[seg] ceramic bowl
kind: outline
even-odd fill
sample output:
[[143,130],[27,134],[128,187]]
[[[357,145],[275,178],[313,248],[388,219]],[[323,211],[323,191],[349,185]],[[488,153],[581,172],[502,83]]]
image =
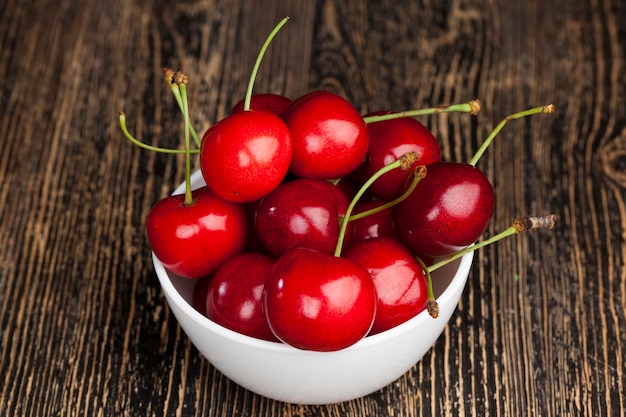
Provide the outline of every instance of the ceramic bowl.
[[[213,322],[194,309],[191,303],[194,281],[177,276],[167,271],[153,253],[154,267],[169,306],[181,327],[197,349],[217,369],[234,382],[260,395],[280,401],[302,404],[329,404],[358,398],[377,391],[399,378],[416,364],[431,348],[445,328],[457,305],[466,283],[473,258],[473,251],[460,259],[437,270],[432,274],[434,290],[440,309],[439,317],[434,319],[425,311],[406,322],[390,330],[365,338],[348,348],[334,352],[317,352],[300,350],[281,343],[258,340],[232,331]],[[192,188],[204,185],[200,172],[192,174]],[[174,193],[184,193],[184,183]]]

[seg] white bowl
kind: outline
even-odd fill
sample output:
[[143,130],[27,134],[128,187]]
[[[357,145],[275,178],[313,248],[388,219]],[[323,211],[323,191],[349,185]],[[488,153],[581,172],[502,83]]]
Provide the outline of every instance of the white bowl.
[[[201,354],[207,358],[212,365],[233,381],[258,394],[272,399],[299,404],[329,404],[358,398],[374,392],[396,380],[414,366],[432,346],[443,331],[457,305],[466,283],[473,257],[473,251],[460,259],[432,273],[434,291],[439,305],[440,313],[438,318],[434,319],[425,311],[408,321],[390,330],[365,338],[349,348],[334,352],[317,352],[300,350],[284,344],[260,340],[234,332],[213,322],[194,309],[191,303],[194,281],[176,276],[165,269],[153,253],[153,263],[163,291],[169,305],[181,327]],[[192,189],[204,185],[200,171],[192,174]],[[179,194],[185,191],[182,183],[173,194]]]

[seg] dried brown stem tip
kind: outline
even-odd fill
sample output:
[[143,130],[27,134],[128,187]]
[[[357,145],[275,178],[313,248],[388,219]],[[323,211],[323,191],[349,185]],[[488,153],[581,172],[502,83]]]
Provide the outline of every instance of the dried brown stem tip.
[[179,71],[177,71],[174,75],[173,79],[173,83],[180,84],[178,85],[183,84],[187,85],[188,81],[188,79],[186,75]]
[[173,84],[173,80],[175,73],[174,71],[168,68],[163,68],[163,70],[165,81],[169,84]]
[[549,105],[544,106],[542,112],[548,114],[554,113],[555,109],[555,107],[553,104],[549,104]]
[[538,217],[532,216],[528,216],[515,219],[513,225],[519,233],[528,230],[543,228],[552,229],[555,225],[557,218],[557,214],[552,214]]
[[429,314],[432,318],[437,318],[439,315],[439,307],[437,301],[433,300],[427,302],[427,310]]
[[420,178],[421,179],[427,176],[427,167],[424,165],[419,165],[414,169],[413,173],[416,178]]
[[404,170],[408,170],[419,158],[417,153],[415,152],[408,152],[400,157],[400,169]]
[[480,112],[481,108],[481,105],[479,100],[477,99],[473,100],[470,100],[469,103],[471,110],[470,115],[476,115]]

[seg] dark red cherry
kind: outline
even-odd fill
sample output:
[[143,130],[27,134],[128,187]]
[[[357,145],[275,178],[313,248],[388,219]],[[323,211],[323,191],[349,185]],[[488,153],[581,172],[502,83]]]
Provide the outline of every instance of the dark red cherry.
[[[267,111],[275,114],[280,117],[291,104],[292,100],[282,95],[270,93],[260,93],[251,95],[250,106],[250,110],[258,110]],[[231,113],[236,113],[244,111],[245,99],[242,99],[232,107]]]
[[352,345],[362,339],[369,331],[373,323],[376,306],[376,294],[373,282],[367,271],[348,259],[337,257],[306,248],[297,248],[286,253],[277,260],[265,286],[264,305],[270,328],[279,339],[288,344],[300,349],[319,351],[336,351]]
[[[370,143],[365,162],[356,171],[357,178],[364,183],[376,172],[383,167],[393,162],[405,154],[411,152],[416,152],[419,158],[413,165],[428,165],[441,159],[440,146],[435,136],[420,122],[409,117],[370,123],[367,125],[370,139]],[[368,192],[379,199],[390,201],[402,194],[411,170],[402,170],[396,169],[385,174],[373,183]],[[385,114],[390,112],[378,112],[371,115]]]
[[480,170],[469,164],[449,162],[438,162],[428,165],[426,177],[421,180],[409,197],[395,207],[394,218],[399,239],[415,254],[436,257],[449,255],[475,242],[486,229],[493,213],[495,201],[494,190],[488,179]]
[[236,202],[250,202],[262,198],[277,187],[284,179],[291,161],[292,149],[291,135],[287,127],[279,117],[270,112],[250,110],[232,114],[210,127],[203,136],[200,153],[200,165],[203,177],[211,190],[224,199]]
[[373,238],[368,240],[355,243],[344,253],[344,257],[351,260],[368,271],[372,278],[376,289],[377,301],[376,316],[370,334],[376,334],[392,328],[414,317],[425,309],[428,301],[426,278],[425,273],[410,251],[397,240],[388,238]]
[[293,248],[304,247],[315,249],[328,254],[333,254],[339,237],[341,217],[345,212],[349,203],[344,194],[333,185],[326,181],[309,179],[297,179],[283,184],[263,199],[259,205],[256,215],[256,231],[261,242],[268,253],[277,257]]
[[369,136],[366,125],[362,117],[353,105],[345,99],[336,94],[324,91],[313,91],[295,100],[282,116],[292,134],[293,146],[293,156],[290,168],[291,172],[302,178],[325,179],[336,179],[349,174],[357,168],[364,160],[369,144]]
[[219,324],[236,332],[263,340],[278,341],[268,326],[263,304],[263,293],[265,282],[274,264],[274,260],[267,255],[257,252],[238,253],[226,261],[216,272],[211,280],[207,290],[205,301],[207,317]]
[[155,204],[148,215],[146,228],[148,239],[156,256],[167,269],[182,277],[193,278],[200,278],[211,274],[228,258],[242,250],[246,241],[247,223],[244,205],[227,201],[217,196],[206,186],[192,192],[193,201],[192,205],[184,205],[184,194],[166,197]]
[[[397,238],[393,216],[393,207],[392,207],[350,222],[351,230],[351,237],[350,241],[353,243],[377,237]],[[372,201],[364,201],[356,204],[353,214],[356,215],[380,207],[386,203],[385,201],[376,200]]]

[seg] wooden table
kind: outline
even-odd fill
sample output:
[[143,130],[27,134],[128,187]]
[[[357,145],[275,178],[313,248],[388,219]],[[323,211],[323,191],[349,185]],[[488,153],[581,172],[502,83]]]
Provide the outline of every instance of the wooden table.
[[[626,268],[626,60],[626,6],[621,0],[435,1],[407,2],[326,1],[238,1],[3,0],[0,7],[0,415],[7,416],[532,416],[617,416],[626,414]],[[404,110],[480,99],[484,108],[478,116],[447,114],[419,118],[439,137],[445,160],[466,161],[502,117],[527,108],[554,102],[556,113],[509,122],[477,165],[491,178],[497,195],[496,212],[485,235],[495,234],[519,215],[556,213],[560,217],[555,230],[527,233],[479,251],[457,312],[430,353],[394,384],[362,399],[328,406],[301,406],[270,401],[236,386],[203,359],[180,329],[165,303],[151,263],[143,225],[150,207],[183,179],[183,158],[148,152],[130,144],[119,131],[118,110],[127,112],[129,129],[145,142],[166,147],[181,147],[181,118],[160,70],[164,65],[187,73],[193,124],[203,130],[222,117],[243,96],[252,65],[263,40],[275,24],[287,14],[292,19],[276,38],[263,62],[254,91],[281,93],[293,98],[318,87],[344,95],[363,112],[383,109]]]

